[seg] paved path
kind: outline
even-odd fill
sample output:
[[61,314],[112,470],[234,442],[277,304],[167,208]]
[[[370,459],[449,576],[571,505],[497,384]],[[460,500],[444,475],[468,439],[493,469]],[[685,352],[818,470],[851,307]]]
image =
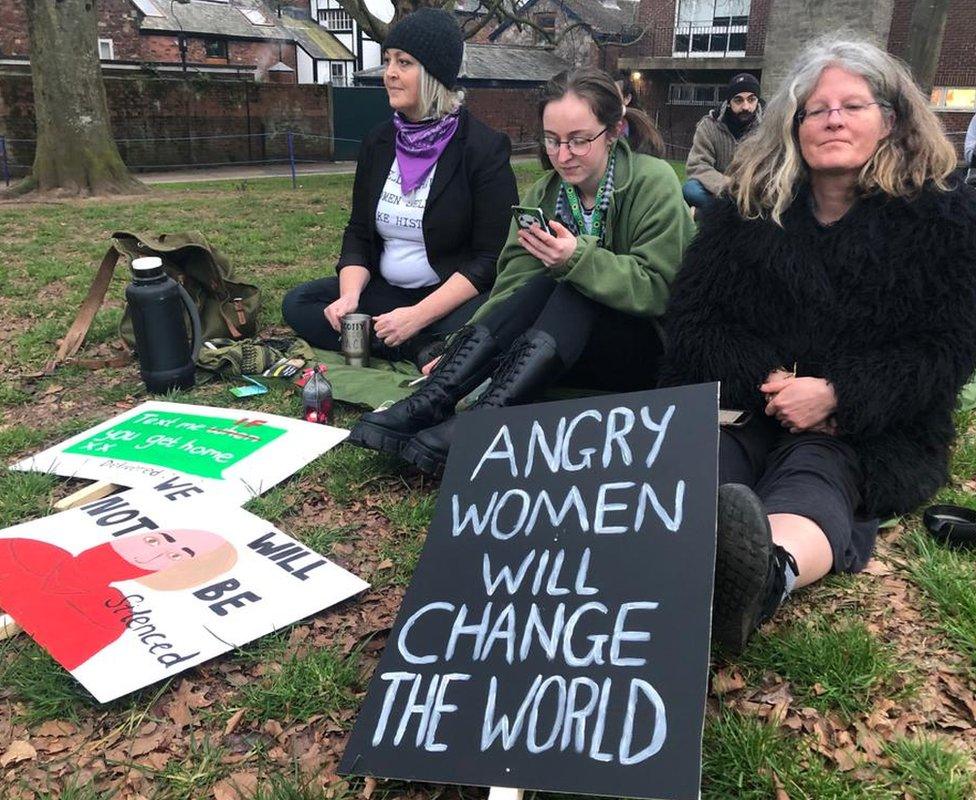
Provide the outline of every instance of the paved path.
[[[170,183],[189,183],[222,180],[235,180],[271,178],[290,178],[291,174],[288,164],[231,166],[169,171],[135,173],[136,177],[147,184]],[[355,173],[356,161],[340,161],[296,165],[296,175],[349,174]],[[536,160],[534,155],[512,155],[512,163]]]
[[[137,178],[147,184],[170,183],[188,183],[221,180],[236,180],[269,178],[273,177],[290,178],[291,174],[288,164],[274,164],[276,165],[234,166],[174,171],[136,173]],[[328,174],[350,174],[355,172],[356,162],[348,161],[296,165],[297,176]]]

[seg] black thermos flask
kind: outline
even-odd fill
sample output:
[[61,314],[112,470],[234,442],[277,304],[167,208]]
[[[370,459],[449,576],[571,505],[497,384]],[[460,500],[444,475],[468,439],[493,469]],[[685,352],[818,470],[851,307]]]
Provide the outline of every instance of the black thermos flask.
[[[176,388],[187,389],[194,385],[195,362],[201,342],[200,319],[194,303],[184,288],[165,273],[159,257],[134,258],[131,263],[132,280],[125,290],[126,299],[130,307],[141,377],[150,393],[159,394]],[[192,337],[188,338],[183,310],[189,317],[192,329]]]

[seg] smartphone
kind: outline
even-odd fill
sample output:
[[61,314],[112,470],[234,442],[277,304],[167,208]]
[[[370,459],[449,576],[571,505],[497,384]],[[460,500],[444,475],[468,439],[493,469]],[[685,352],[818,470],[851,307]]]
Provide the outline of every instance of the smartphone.
[[541,208],[526,207],[514,205],[512,207],[512,213],[517,225],[521,229],[529,229],[534,225],[538,225],[547,233],[552,234],[544,214]]

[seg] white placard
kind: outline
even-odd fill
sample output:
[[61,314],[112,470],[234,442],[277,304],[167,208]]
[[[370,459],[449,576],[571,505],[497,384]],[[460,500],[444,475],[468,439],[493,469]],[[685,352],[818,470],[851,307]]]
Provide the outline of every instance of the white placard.
[[262,412],[153,401],[149,401],[13,465],[11,469],[54,473],[63,476],[104,481],[128,487],[152,487],[175,500],[205,492],[239,505],[261,494],[342,441],[349,434],[346,430]]
[[166,678],[333,605],[365,589],[368,584],[246,510],[210,497],[172,503],[161,494],[141,488],[110,496],[64,512],[0,531],[0,606],[102,703]]

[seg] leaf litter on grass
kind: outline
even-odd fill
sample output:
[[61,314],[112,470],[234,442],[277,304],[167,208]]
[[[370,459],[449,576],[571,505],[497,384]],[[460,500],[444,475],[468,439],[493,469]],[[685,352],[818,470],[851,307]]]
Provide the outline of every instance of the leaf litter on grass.
[[[44,682],[0,684],[0,742],[25,742],[37,755],[8,765],[10,784],[66,797],[195,797],[231,800],[235,781],[277,800],[359,797],[364,783],[335,776],[339,755],[367,681],[378,661],[423,540],[437,487],[388,458],[340,446],[253,505],[279,526],[373,583],[371,591],[240,652],[228,654],[117,706],[99,707],[81,694],[58,695],[74,682],[54,664],[59,688],[42,697]],[[800,624],[816,625],[816,617],[857,620],[873,682],[830,687],[783,661],[775,671],[759,660],[718,662],[713,672],[705,749],[705,796],[733,800],[781,790],[791,798],[901,797],[911,788],[918,800],[927,775],[944,776],[945,786],[966,786],[956,756],[971,766],[976,749],[974,684],[965,630],[946,625],[952,616],[919,582],[913,517],[882,533],[878,555],[863,576],[836,578],[797,594],[761,635],[785,643]],[[20,242],[9,254],[4,291],[1,376],[37,370],[34,358],[50,353],[86,290],[91,270],[119,219],[167,220],[167,229],[202,228],[230,256],[243,275],[265,288],[265,323],[280,331],[279,301],[287,287],[322,275],[323,265],[336,261],[351,177],[310,180],[302,191],[256,181],[243,193],[221,186],[163,189],[133,207],[110,202],[3,207]],[[134,405],[145,397],[134,364],[93,373],[71,365],[47,381],[4,383],[0,439],[14,457],[82,428]],[[49,512],[51,501],[78,486],[51,476],[3,473],[0,506],[5,524]],[[119,272],[82,356],[109,357],[126,278]],[[951,496],[976,506],[976,447],[969,431],[954,457]],[[374,798],[476,797],[473,790],[378,781]],[[304,668],[312,685],[331,686],[337,693],[330,705],[290,694]],[[183,393],[179,400],[215,406],[234,403],[220,383]],[[295,413],[295,396],[277,391],[260,407],[279,413]],[[55,240],[65,252],[54,286],[43,258]],[[869,666],[877,652],[888,652],[895,666],[910,665],[909,674]],[[43,310],[37,298],[47,282],[65,305]],[[18,648],[0,648],[0,672],[18,660]],[[335,663],[304,662],[317,652],[335,654]],[[339,406],[340,420],[349,423],[357,411]],[[270,218],[274,230],[260,237],[253,233]],[[520,177],[524,187],[538,174],[531,170]],[[756,753],[768,755],[768,763],[756,766]],[[965,430],[973,416],[959,415]]]

